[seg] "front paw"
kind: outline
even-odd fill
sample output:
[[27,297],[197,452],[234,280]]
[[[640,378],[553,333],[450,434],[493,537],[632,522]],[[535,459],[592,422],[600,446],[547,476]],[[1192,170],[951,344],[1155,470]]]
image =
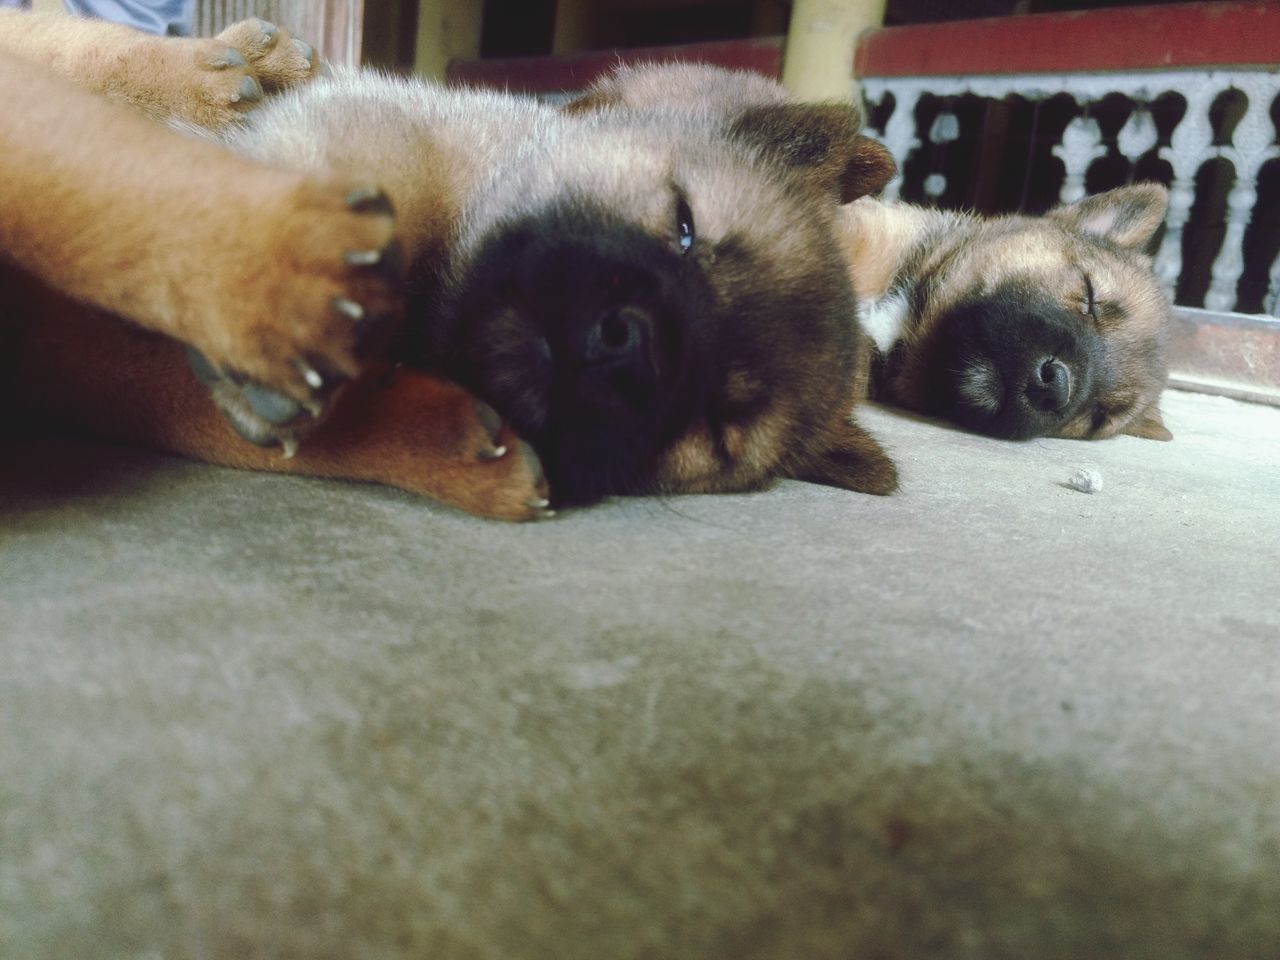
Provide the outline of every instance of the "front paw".
[[166,52],[173,51],[168,69],[175,75],[172,81],[163,79],[161,62],[151,64],[157,79],[168,93],[166,118],[176,118],[209,130],[221,130],[236,123],[266,95],[305,83],[322,72],[325,67],[311,45],[267,21],[252,19],[233,24],[215,38],[186,41],[181,48],[163,45],[159,49]]
[[325,396],[319,396],[307,401],[300,401],[265,386],[221,371],[194,347],[187,347],[187,360],[196,377],[209,391],[214,403],[240,437],[258,446],[279,446],[287,459],[294,456],[302,439],[320,423],[332,400],[341,389],[339,384]]
[[269,22],[255,18],[237,22],[218,34],[216,39],[239,52],[246,60],[263,87],[269,93],[287,89],[309,81],[326,68],[312,45]]
[[379,355],[398,327],[402,312],[401,289],[404,266],[390,202],[378,189],[357,183],[306,179],[268,207],[230,211],[231,244],[210,250],[204,267],[215,286],[199,298],[206,320],[183,337],[202,355],[197,367],[240,434],[256,443],[277,443],[299,423],[307,424],[341,385],[359,375],[367,361]]

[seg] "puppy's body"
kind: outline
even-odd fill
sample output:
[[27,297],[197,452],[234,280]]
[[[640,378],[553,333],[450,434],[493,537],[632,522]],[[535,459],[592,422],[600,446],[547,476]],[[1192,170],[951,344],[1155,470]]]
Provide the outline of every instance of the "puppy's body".
[[[834,198],[850,194],[850,169],[872,190],[890,173],[856,130],[856,114],[783,107],[764,124],[742,112],[603,104],[565,116],[528,101],[367,75],[340,74],[269,102],[226,135],[246,183],[380,184],[390,196],[348,186],[348,214],[382,227],[395,207],[396,240],[355,237],[333,271],[358,292],[390,271],[398,248],[410,263],[409,359],[459,381],[493,406],[534,444],[561,502],[587,502],[614,492],[744,490],[790,475],[883,494],[894,487],[893,467],[874,442],[847,419],[858,341],[843,319],[854,303],[834,233]],[[213,432],[207,405],[174,351],[69,304],[44,301],[23,310],[37,320],[14,384],[21,409],[222,463],[374,479],[420,490],[483,514],[537,516],[543,483],[533,452],[505,457],[516,437],[465,407],[465,393],[407,370],[356,383],[288,461]],[[288,304],[268,317],[252,302],[253,329],[260,337],[301,330],[292,351],[258,358],[236,338],[219,354],[217,323],[202,321],[182,335],[215,361],[197,366],[243,437],[291,446],[311,426],[308,413],[333,383],[352,374],[361,344],[382,327],[388,308],[339,291],[324,305]],[[210,264],[215,282],[278,273],[272,262],[228,264],[222,250],[238,246],[234,232],[209,236],[199,215],[186,222],[190,257]],[[167,326],[100,295],[112,275],[106,267],[89,272],[81,297],[169,333]],[[778,144],[797,130],[809,130],[822,149],[792,158]],[[188,278],[161,256],[149,272],[163,289],[182,289]],[[283,237],[274,255],[290,266],[310,237]],[[25,269],[42,239],[37,228],[16,260]],[[15,203],[24,186],[20,173],[0,203]],[[235,315],[234,297],[218,296],[214,308]],[[55,268],[36,275],[60,287],[67,280]],[[0,47],[19,18],[0,19]],[[167,109],[166,115],[193,122],[194,109]],[[193,97],[191,85],[177,84],[175,100]],[[335,314],[350,326],[324,333]],[[162,156],[178,141],[151,143]],[[79,80],[75,59],[63,72]],[[493,462],[533,465],[501,470]]]
[[1143,250],[1162,221],[1167,199],[1159,185],[1140,184],[1099,195],[1038,217],[1014,216],[986,219],[969,214],[861,199],[840,214],[843,241],[859,293],[859,322],[870,347],[860,389],[865,394],[995,436],[1018,439],[1039,436],[1097,439],[1123,433],[1168,440],[1157,405],[1166,380],[1171,313]]
[[[843,416],[858,345],[838,319],[852,299],[834,233],[835,194],[846,167],[867,168],[860,151],[879,153],[845,126],[843,140],[829,135],[830,183],[770,152],[783,133],[742,126],[743,110],[607,104],[561,112],[528,100],[340,70],[336,75],[267,103],[224,140],[240,154],[265,163],[376,179],[395,202],[415,288],[409,320],[417,362],[463,383],[502,413],[539,452],[560,502],[587,502],[613,492],[748,490],[780,476],[798,476],[880,493],[893,487],[892,470],[873,443]],[[790,104],[794,124],[827,124],[830,118]]]

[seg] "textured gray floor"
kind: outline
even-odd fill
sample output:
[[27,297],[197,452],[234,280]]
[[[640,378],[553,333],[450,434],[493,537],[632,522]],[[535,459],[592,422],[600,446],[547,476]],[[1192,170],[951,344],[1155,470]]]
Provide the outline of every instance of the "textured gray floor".
[[[107,448],[31,442],[5,452],[0,515],[0,958],[32,958],[501,958],[505,960],[931,958],[1280,958],[1280,410],[1174,393],[1164,404],[1176,441],[998,443],[875,410],[863,418],[897,453],[905,488],[887,501],[792,482],[764,495],[615,502],[532,527],[480,522],[385,489],[240,473]],[[1102,470],[1105,490],[1086,496],[1063,484],[1083,464]]]

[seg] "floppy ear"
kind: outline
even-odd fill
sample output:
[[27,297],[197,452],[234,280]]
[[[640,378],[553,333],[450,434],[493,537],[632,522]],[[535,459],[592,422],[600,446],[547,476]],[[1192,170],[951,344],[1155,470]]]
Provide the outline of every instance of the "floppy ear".
[[1147,439],[1163,441],[1171,441],[1173,436],[1163,423],[1156,399],[1152,403],[1121,430],[1121,433]]
[[896,468],[879,443],[852,421],[844,421],[837,425],[830,433],[823,448],[807,457],[790,471],[789,475],[795,479],[877,495],[887,495],[897,489],[898,483]]
[[851,105],[835,103],[819,104],[777,103],[748,107],[731,122],[730,135],[761,150],[766,156],[779,163],[816,189],[845,203],[881,189],[892,177],[896,169],[893,159],[883,145],[859,133],[861,125],[859,111]]
[[1140,183],[1117,188],[1050,211],[1049,216],[1085,233],[1106,239],[1122,247],[1139,252],[1144,250],[1163,221],[1168,204],[1168,191],[1158,183]]

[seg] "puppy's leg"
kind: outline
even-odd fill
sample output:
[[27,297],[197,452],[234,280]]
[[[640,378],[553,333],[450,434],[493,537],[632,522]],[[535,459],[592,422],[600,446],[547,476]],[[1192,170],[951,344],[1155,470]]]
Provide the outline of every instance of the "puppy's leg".
[[268,91],[287,88],[312,78],[322,67],[314,48],[270,23],[254,19],[235,24],[214,39],[167,38],[154,36],[104,21],[0,9],[0,52],[35,62],[90,91],[133,106],[158,121],[182,120],[214,131],[234,122]]
[[0,252],[23,269],[75,298],[191,344],[217,365],[302,402],[313,402],[339,379],[355,376],[364,357],[386,335],[398,317],[400,261],[390,206],[384,195],[360,183],[309,177],[252,164],[213,144],[183,137],[79,89],[23,60],[0,56],[0,90],[22,91],[0,113]]
[[136,444],[146,445],[226,466],[378,482],[425,495],[484,517],[526,521],[549,516],[547,483],[536,455],[487,407],[461,388],[413,371],[388,367],[353,384],[332,413],[291,459],[237,439],[182,359],[182,346],[105,317],[91,315],[75,305],[42,291],[29,306],[50,320],[31,329],[21,343],[13,381],[0,387],[15,391],[3,408],[22,424],[51,424]]

